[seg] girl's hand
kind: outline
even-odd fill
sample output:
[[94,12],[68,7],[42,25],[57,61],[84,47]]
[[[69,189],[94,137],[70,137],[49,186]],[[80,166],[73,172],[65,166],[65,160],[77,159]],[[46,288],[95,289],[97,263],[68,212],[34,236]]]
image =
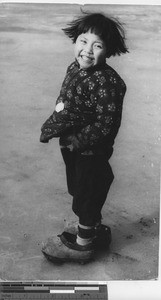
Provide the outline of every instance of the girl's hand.
[[40,138],[40,142],[44,143],[48,143],[49,141],[50,140],[41,133]]
[[67,140],[72,143],[70,144],[74,147],[72,148],[75,149],[75,150],[80,148],[80,145],[78,140],[76,136],[75,135],[71,135],[67,137]]
[[71,150],[71,151],[80,149],[80,144],[76,136],[71,134],[70,135],[68,134],[69,135],[65,135],[61,137],[60,138],[60,145],[67,147]]

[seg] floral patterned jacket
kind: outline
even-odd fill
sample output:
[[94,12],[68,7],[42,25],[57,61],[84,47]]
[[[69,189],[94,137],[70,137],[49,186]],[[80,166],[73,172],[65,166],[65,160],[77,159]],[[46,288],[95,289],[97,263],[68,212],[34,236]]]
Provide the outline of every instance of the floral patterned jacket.
[[98,65],[85,70],[79,68],[77,61],[75,61],[68,67],[66,75],[61,88],[60,94],[56,102],[56,106],[53,113],[42,126],[41,130],[44,137],[48,140],[54,137],[60,137],[60,146],[66,146],[71,142],[75,150],[82,151],[91,150],[97,153],[110,149],[113,145],[121,123],[123,99],[126,91],[126,85],[116,71],[106,64]]

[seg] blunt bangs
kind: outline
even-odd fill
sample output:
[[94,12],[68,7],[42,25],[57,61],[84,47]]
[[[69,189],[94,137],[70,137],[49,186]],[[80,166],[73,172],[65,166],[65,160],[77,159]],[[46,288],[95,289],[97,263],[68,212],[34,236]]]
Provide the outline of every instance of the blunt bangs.
[[79,24],[78,27],[78,32],[79,34],[77,36],[83,33],[85,33],[89,31],[91,31],[91,33],[93,33],[97,35],[101,38],[103,38],[103,32],[104,22],[103,18],[100,18],[100,15],[93,14],[93,15],[85,17],[84,18]]

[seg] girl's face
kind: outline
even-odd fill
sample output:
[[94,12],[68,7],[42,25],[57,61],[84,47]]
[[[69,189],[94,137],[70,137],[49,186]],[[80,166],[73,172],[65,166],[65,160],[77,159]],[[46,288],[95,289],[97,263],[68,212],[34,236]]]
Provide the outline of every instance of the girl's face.
[[89,31],[85,33],[83,33],[80,35],[78,37],[75,44],[75,50],[74,48],[75,57],[77,60],[80,66],[80,68],[85,69],[96,65],[101,63],[105,62],[106,58],[106,49],[105,44],[100,38],[100,37],[95,34]]

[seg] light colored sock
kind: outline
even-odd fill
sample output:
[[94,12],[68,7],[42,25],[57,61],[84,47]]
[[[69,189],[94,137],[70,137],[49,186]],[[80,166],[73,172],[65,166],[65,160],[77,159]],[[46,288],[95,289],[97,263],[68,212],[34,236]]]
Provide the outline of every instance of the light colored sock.
[[[92,243],[92,242],[94,238],[93,234],[92,236],[88,236],[92,234],[91,231],[93,231],[93,228],[95,227],[91,226],[87,226],[80,224],[78,226],[78,232],[76,241],[77,243],[78,244],[82,246],[84,246]],[[83,237],[82,235],[82,231],[84,231]]]
[[85,239],[78,236],[80,235],[77,235],[76,243],[82,246],[88,245],[88,244],[92,243],[93,239],[93,237],[91,238]]

